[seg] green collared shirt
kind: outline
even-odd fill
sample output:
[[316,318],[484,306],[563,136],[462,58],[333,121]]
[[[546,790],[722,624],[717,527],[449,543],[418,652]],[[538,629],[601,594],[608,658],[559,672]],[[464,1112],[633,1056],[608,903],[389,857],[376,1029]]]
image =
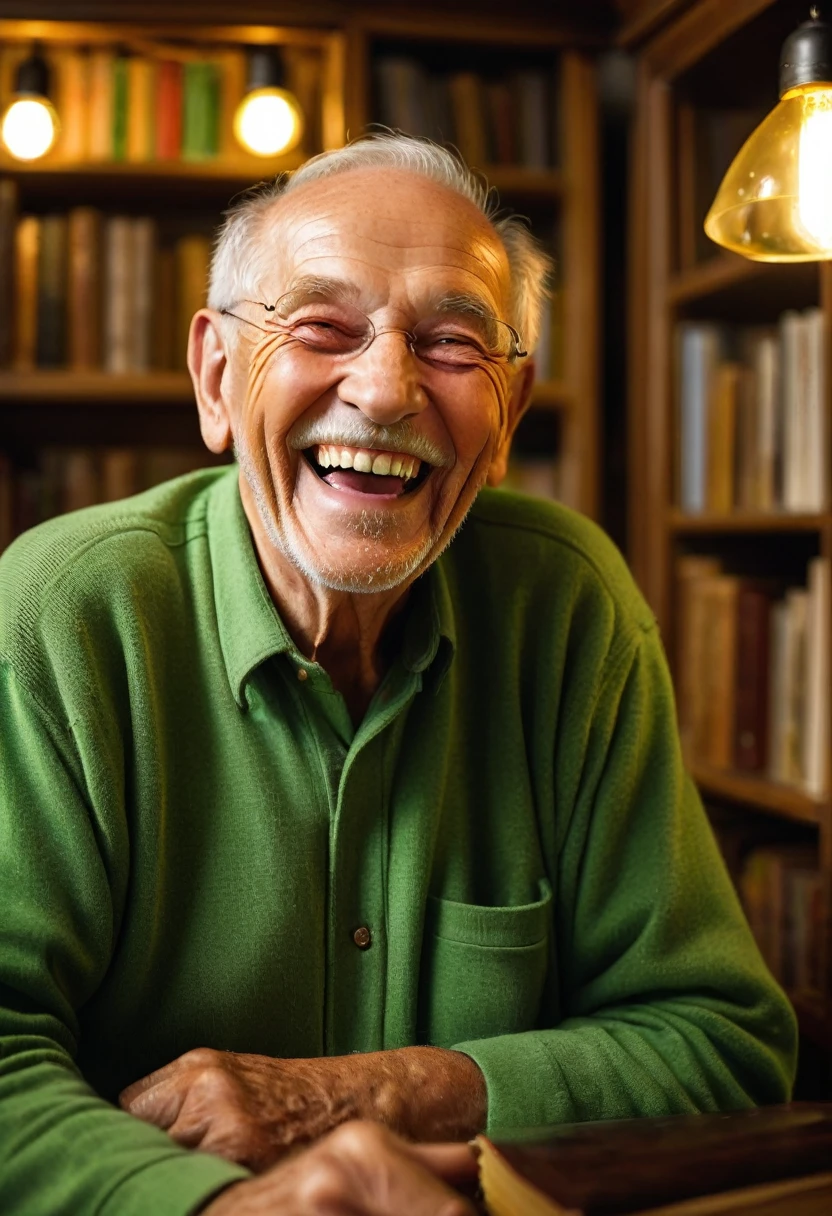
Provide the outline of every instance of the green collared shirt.
[[459,536],[410,593],[401,647],[357,730],[324,670],[298,653],[262,581],[233,470],[195,474],[128,501],[63,517],[22,537],[0,561],[0,1209],[29,1216],[182,1216],[243,1171],[206,1154],[189,1153],[110,1105],[122,1087],[197,1045],[293,1058],[431,1043],[467,1051],[486,1074],[491,1132],[572,1120],[731,1107],[786,1098],[795,1062],[792,1012],[760,962],[679,754],[670,686],[654,624],[615,549],[592,524],[561,508],[484,491]]

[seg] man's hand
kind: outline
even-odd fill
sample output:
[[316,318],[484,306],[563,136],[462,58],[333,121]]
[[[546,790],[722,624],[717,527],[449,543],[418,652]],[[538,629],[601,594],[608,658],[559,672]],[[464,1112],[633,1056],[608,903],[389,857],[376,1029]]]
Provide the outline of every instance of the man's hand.
[[486,1118],[486,1085],[478,1066],[464,1054],[435,1048],[414,1047],[390,1051],[319,1059],[283,1059],[202,1049],[194,1050],[123,1090],[119,1102],[126,1111],[167,1131],[178,1144],[216,1154],[260,1172],[275,1164],[291,1147],[308,1144],[349,1119],[366,1119],[383,1124],[413,1141],[455,1141],[467,1139],[483,1128]]
[[203,1216],[270,1216],[278,1212],[283,1216],[332,1216],[335,1212],[356,1216],[474,1216],[472,1207],[446,1184],[472,1188],[478,1171],[473,1155],[466,1145],[410,1146],[376,1124],[354,1122],[344,1125],[311,1148],[252,1180],[232,1185],[203,1210]]

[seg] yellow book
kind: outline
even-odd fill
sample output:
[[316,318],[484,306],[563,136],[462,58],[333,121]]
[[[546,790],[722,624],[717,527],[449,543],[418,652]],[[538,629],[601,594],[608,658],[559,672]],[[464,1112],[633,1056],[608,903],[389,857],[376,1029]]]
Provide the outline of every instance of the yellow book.
[[57,48],[54,53],[57,107],[61,124],[57,150],[62,160],[73,162],[84,162],[89,156],[89,54],[75,48]]
[[113,152],[114,52],[109,49],[96,49],[90,54],[89,73],[89,155],[91,160],[102,161],[112,160]]
[[188,338],[191,320],[195,312],[206,305],[210,256],[210,240],[199,233],[181,238],[176,245],[175,257],[177,298],[175,321],[176,344],[174,352],[174,363],[177,368],[186,368]]
[[153,159],[154,147],[155,61],[135,55],[128,60],[126,160],[130,162],[145,162]]

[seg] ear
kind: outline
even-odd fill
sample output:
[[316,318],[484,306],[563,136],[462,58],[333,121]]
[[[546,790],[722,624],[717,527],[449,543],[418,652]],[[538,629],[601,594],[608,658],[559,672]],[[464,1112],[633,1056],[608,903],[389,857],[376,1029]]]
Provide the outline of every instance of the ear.
[[227,363],[224,337],[220,327],[219,314],[212,310],[202,309],[195,314],[190,325],[187,362],[194,388],[203,440],[210,451],[218,454],[228,450],[233,440],[231,424],[226,401],[223,395],[223,376]]
[[508,419],[505,434],[501,443],[494,453],[487,476],[487,485],[494,487],[498,487],[506,476],[511,443],[518,424],[526,411],[530,403],[535,374],[535,363],[530,359],[516,375],[512,385],[508,408]]

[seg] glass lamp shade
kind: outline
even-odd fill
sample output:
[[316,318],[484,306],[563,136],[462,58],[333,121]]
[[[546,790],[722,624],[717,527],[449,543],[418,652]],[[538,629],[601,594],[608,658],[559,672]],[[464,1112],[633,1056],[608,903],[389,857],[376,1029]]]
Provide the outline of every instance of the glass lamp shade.
[[832,258],[832,82],[801,85],[786,92],[777,106],[755,130],[735,158],[721,184],[705,221],[705,232],[716,243],[753,260],[772,262],[812,261]]
[[269,157],[290,151],[298,144],[302,136],[304,126],[303,115],[293,94],[281,88],[271,86],[252,90],[243,98],[235,114],[234,123],[235,136],[244,148],[258,156]]
[[43,156],[53,147],[59,132],[59,121],[55,109],[46,97],[37,95],[20,95],[15,98],[7,108],[0,124],[0,132],[4,146],[14,158],[24,161],[33,161]]

